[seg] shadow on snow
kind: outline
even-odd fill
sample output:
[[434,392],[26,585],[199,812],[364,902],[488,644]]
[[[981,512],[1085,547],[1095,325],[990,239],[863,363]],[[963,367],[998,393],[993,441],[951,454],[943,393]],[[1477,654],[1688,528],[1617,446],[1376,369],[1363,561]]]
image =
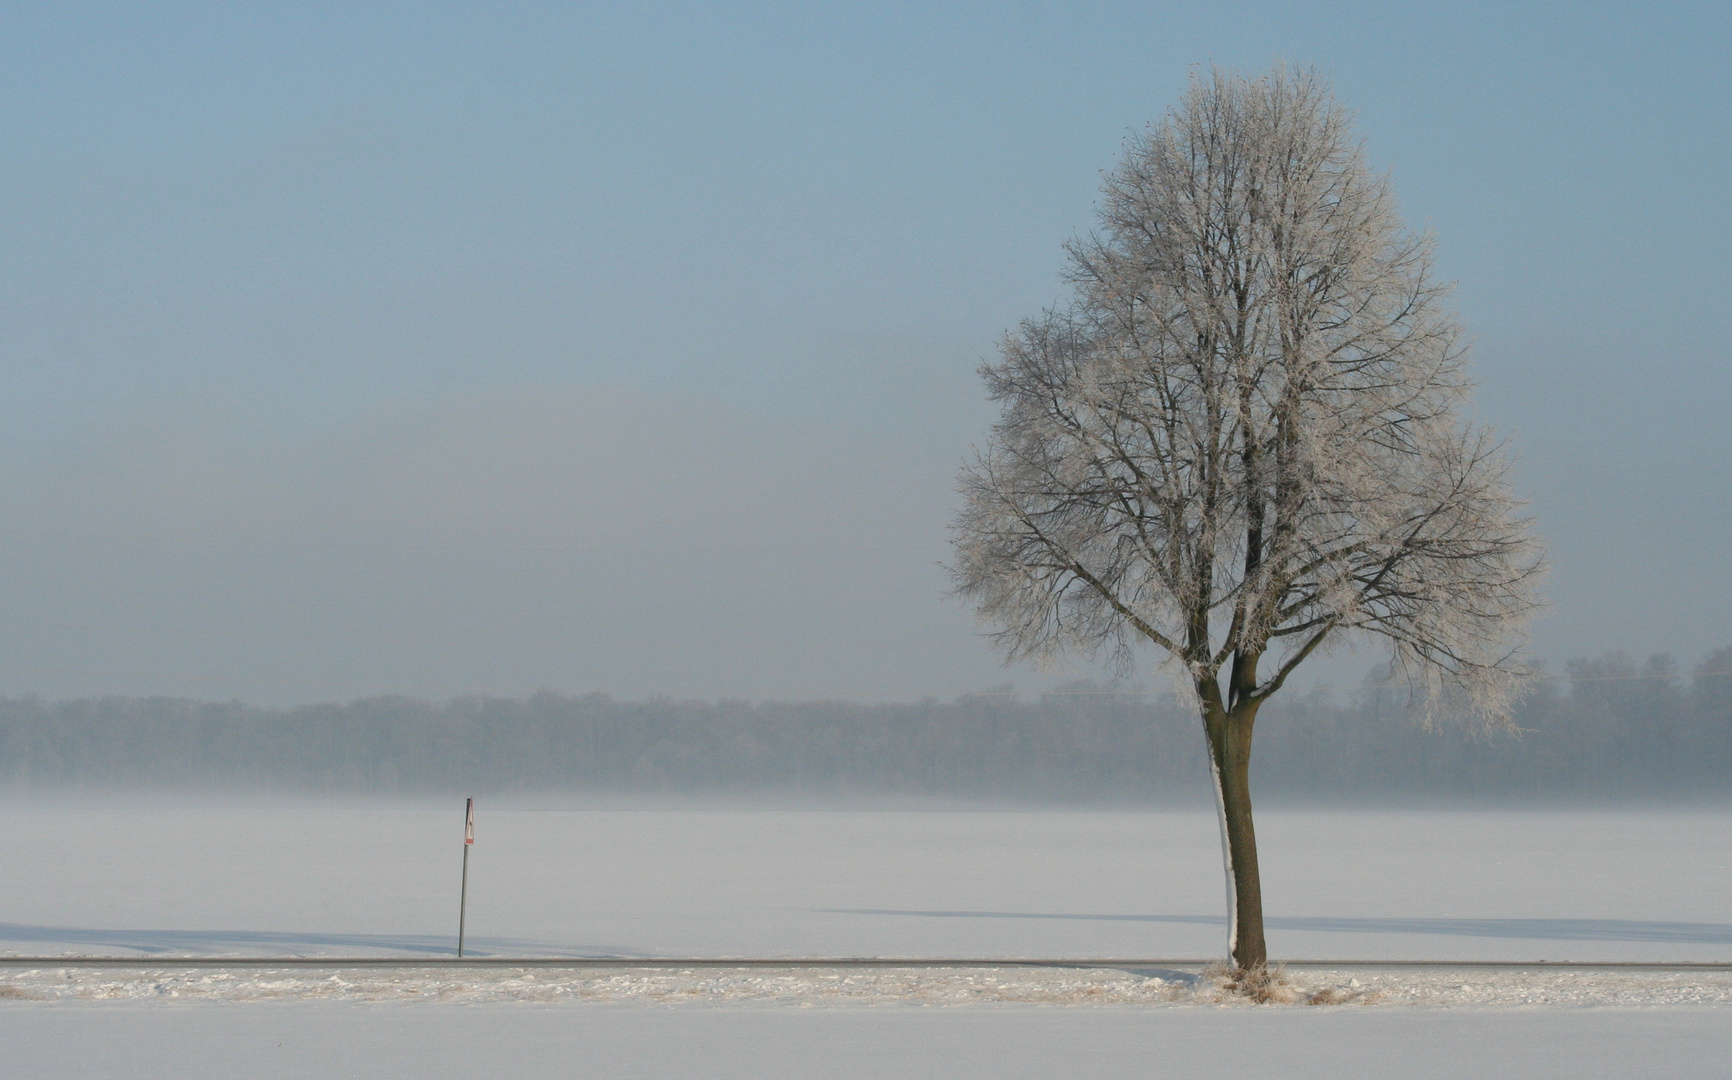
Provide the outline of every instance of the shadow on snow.
[[[1337,933],[1439,935],[1569,941],[1606,941],[1693,944],[1732,944],[1732,924],[1599,919],[1543,918],[1267,917],[1264,924],[1271,930]],[[930,918],[1107,921],[1225,926],[1224,916],[1010,912],[996,911],[869,909],[822,909],[825,913]]]
[[[345,950],[351,955],[374,952],[388,955],[455,956],[455,935],[327,934],[258,931],[109,929],[0,923],[0,943],[96,947],[147,954],[240,955],[247,954],[289,957],[326,954],[331,950]],[[568,956],[631,959],[642,958],[642,954],[601,950],[575,951],[541,942],[495,937],[469,937],[465,943],[465,955]]]

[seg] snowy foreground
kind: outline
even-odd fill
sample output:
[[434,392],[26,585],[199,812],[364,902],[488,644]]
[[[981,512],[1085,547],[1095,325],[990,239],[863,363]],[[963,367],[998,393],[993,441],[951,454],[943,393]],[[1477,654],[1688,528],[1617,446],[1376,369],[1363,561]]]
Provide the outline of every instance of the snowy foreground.
[[1732,1055],[1732,1023],[1717,1009],[1437,1009],[1063,1008],[999,1005],[952,1009],[912,1008],[811,1009],[741,1006],[701,1008],[563,1007],[510,1004],[444,1006],[288,1003],[206,1008],[117,1003],[70,1008],[48,1003],[0,1002],[0,1039],[8,1080],[198,1080],[220,1078],[417,1080],[464,1077],[755,1080],[893,1080],[1082,1077],[1267,1077],[1285,1080],[1340,1080],[1346,1078],[1566,1080],[1663,1076],[1671,1080],[1723,1078]]

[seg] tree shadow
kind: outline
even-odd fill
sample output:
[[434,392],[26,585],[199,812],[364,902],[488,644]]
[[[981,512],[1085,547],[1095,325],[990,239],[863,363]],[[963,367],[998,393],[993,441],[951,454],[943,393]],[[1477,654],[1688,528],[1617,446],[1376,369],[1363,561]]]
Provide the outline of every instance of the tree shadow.
[[[169,930],[113,929],[0,923],[0,943],[90,947],[155,955],[263,955],[289,958],[320,955],[338,949],[349,955],[374,954],[435,957],[456,955],[455,935],[331,934],[220,930]],[[464,951],[466,956],[486,957],[490,955],[567,957],[638,958],[640,954],[604,951],[575,951],[541,942],[506,937],[467,937]]]
[[[1542,918],[1267,917],[1266,928],[1273,930],[1368,934],[1438,935],[1561,941],[1607,941],[1682,944],[1732,944],[1732,924],[1604,919]],[[822,913],[933,918],[1092,921],[1185,924],[1225,927],[1225,917],[1200,915],[1105,914],[946,910],[851,909],[819,909]]]

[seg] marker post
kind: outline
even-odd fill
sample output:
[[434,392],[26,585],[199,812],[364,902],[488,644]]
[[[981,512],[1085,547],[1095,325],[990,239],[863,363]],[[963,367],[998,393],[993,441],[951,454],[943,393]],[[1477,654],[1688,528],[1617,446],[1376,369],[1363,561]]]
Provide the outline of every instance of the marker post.
[[457,955],[460,959],[463,955],[466,914],[467,872],[470,848],[474,843],[474,802],[472,797],[466,800],[465,829],[462,869],[462,880],[460,898],[459,932],[457,942]]

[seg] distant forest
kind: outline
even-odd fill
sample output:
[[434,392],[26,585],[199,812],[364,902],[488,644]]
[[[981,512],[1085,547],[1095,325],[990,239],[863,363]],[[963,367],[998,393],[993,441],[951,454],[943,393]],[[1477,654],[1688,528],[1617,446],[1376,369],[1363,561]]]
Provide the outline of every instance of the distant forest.
[[[1080,684],[1033,698],[991,693],[907,704],[645,701],[540,693],[524,699],[467,697],[436,704],[397,696],[287,709],[157,698],[0,699],[0,783],[90,790],[156,788],[368,795],[486,794],[563,791],[644,795],[891,795],[1073,804],[1205,802],[1210,795],[1197,717],[1168,695]],[[1638,664],[1621,654],[1571,662],[1562,678],[1538,682],[1519,703],[1516,732],[1484,734],[1446,723],[1428,730],[1407,716],[1403,694],[1380,684],[1273,699],[1258,721],[1252,783],[1260,798],[1330,802],[1720,800],[1732,794],[1732,647],[1714,652],[1686,675],[1665,655]]]

